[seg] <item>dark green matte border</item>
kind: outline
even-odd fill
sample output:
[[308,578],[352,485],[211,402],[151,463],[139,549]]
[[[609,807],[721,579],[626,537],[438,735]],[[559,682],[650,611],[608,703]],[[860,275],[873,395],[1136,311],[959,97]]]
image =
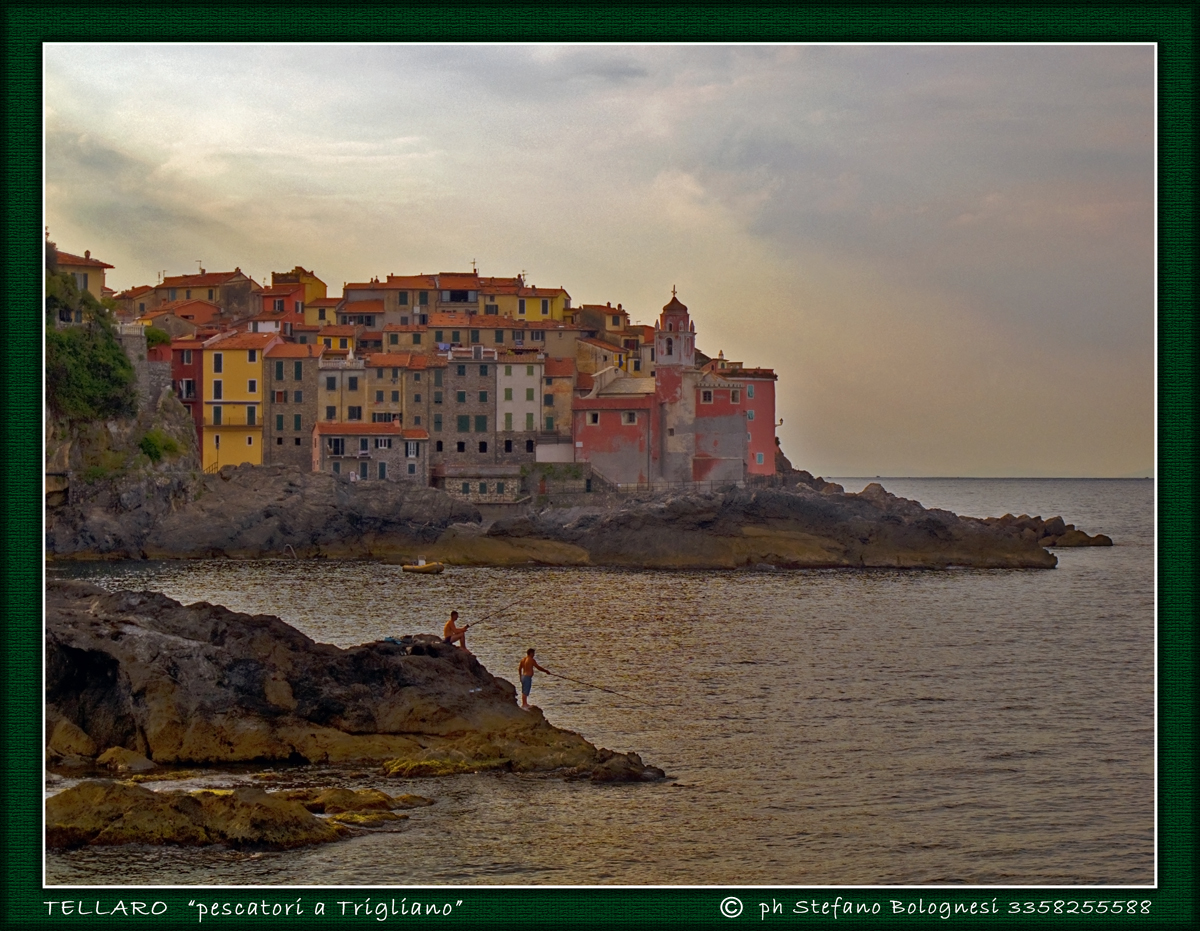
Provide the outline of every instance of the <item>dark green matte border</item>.
[[[36,441],[41,429],[41,42],[46,41],[325,41],[947,41],[1153,41],[1159,43],[1159,289],[1158,476],[1159,516],[1159,887],[1153,891],[1052,890],[839,890],[859,902],[882,902],[880,919],[909,924],[940,919],[891,917],[890,899],[911,903],[974,901],[1028,901],[1114,898],[1151,900],[1150,917],[1075,918],[1089,927],[1102,921],[1160,927],[1195,927],[1194,633],[1193,628],[1194,493],[1194,171],[1196,7],[1188,3],[1079,5],[883,6],[760,4],[749,10],[708,3],[589,5],[424,5],[402,11],[373,5],[344,10],[292,6],[40,5],[23,0],[4,9],[5,247],[10,323],[3,360],[5,471],[4,659],[5,791],[3,924],[10,926],[87,924],[118,927],[139,923],[118,918],[47,918],[46,900],[83,899],[109,910],[118,899],[167,902],[169,911],[155,925],[195,924],[197,911],[186,904],[202,890],[123,890],[113,893],[43,892],[41,885],[41,518]],[[731,890],[529,890],[477,888],[452,894],[465,902],[450,918],[422,919],[425,924],[632,927],[727,925],[717,906]],[[336,900],[392,899],[390,893],[289,890],[290,894],[212,890],[205,900],[288,902],[304,899],[304,919],[271,918],[272,925],[343,923]],[[758,902],[772,900],[772,890],[743,890],[746,911],[734,923],[758,919]],[[786,913],[801,893],[774,889],[774,898],[787,904],[778,921],[797,923],[806,919]],[[402,889],[398,895],[440,902],[450,897],[448,890],[425,896]],[[312,903],[328,902],[326,919],[313,919]],[[805,894],[833,905],[838,891]],[[1010,921],[990,914],[970,923]],[[1027,925],[1044,919],[1021,916]]]

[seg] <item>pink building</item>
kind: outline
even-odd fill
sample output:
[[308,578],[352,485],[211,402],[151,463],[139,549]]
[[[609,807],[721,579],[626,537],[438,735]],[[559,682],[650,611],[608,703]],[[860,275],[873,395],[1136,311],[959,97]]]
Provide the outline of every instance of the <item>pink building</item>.
[[747,428],[746,387],[740,380],[696,367],[695,329],[686,306],[673,294],[653,329],[654,365],[650,378],[630,375],[613,365],[595,372],[589,391],[579,383],[573,405],[573,431],[576,461],[588,461],[599,475],[613,482],[743,482],[747,474],[751,435]]
[[745,414],[748,437],[747,470],[750,475],[769,475],[774,473],[776,415],[775,408],[775,385],[778,375],[770,368],[745,367],[741,362],[727,361],[722,351],[718,357],[705,365],[703,370],[727,379],[735,380],[743,386],[742,405]]

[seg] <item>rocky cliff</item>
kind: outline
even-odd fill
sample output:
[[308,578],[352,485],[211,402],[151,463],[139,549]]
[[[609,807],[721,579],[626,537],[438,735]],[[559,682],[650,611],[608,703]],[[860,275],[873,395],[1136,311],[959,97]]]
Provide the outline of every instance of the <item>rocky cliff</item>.
[[137,769],[138,754],[151,764],[216,764],[260,760],[323,762],[375,761],[387,776],[426,776],[490,769],[552,771],[604,781],[662,778],[662,771],[643,765],[638,756],[598,749],[578,734],[551,726],[539,712],[519,709],[512,684],[493,676],[470,654],[426,634],[346,649],[315,642],[274,616],[248,616],[206,603],[185,606],[158,593],[108,592],[83,582],[50,582],[47,591],[46,644],[47,755],[53,763],[83,763],[105,750],[99,761],[115,768]]
[[194,425],[186,409],[168,388],[161,391],[155,401],[142,404],[135,417],[78,422],[48,417],[46,424],[47,522],[47,552],[53,555],[112,557],[140,555],[140,543],[153,526],[191,501],[201,484],[200,460]]
[[1091,537],[1058,518],[1010,517],[983,520],[963,517],[892,495],[875,483],[855,495],[807,473],[790,473],[793,484],[782,487],[746,487],[711,493],[675,492],[634,496],[596,495],[597,506],[545,507],[485,524],[475,506],[435,489],[391,482],[351,483],[329,475],[280,466],[240,467],[195,477],[192,484],[175,489],[172,478],[150,472],[72,506],[54,520],[47,538],[48,554],[55,557],[246,558],[282,556],[411,560],[420,555],[458,565],[605,565],[676,568],[731,568],[764,564],[780,567],[948,567],[1049,568],[1057,562],[1046,546],[1110,545],[1103,535]]

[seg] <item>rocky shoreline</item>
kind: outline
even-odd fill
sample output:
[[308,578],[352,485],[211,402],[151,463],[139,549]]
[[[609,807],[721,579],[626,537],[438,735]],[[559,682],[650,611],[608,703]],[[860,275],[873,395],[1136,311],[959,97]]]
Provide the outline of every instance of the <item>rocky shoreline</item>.
[[47,589],[46,646],[46,765],[60,775],[92,776],[47,799],[47,842],[50,847],[134,843],[259,845],[279,848],[338,840],[364,830],[394,828],[395,810],[430,803],[424,798],[392,795],[378,788],[312,787],[271,792],[259,787],[152,791],[144,783],[183,775],[181,767],[208,771],[241,763],[327,764],[373,782],[485,771],[544,773],[598,783],[658,781],[666,775],[636,755],[598,748],[578,734],[552,726],[538,709],[519,709],[513,684],[490,674],[473,656],[430,635],[417,635],[345,649],[313,641],[275,616],[240,614],[205,602],[186,606],[155,592],[109,592],[81,582],[50,582]]
[[782,568],[942,568],[952,566],[988,568],[1051,568],[1058,562],[1048,546],[1112,545],[1105,535],[1090,536],[1062,520],[1028,516],[981,519],[963,517],[892,495],[876,483],[855,494],[803,472],[789,472],[782,487],[731,487],[723,491],[577,496],[569,503],[532,504],[501,519],[485,521],[477,507],[436,489],[386,482],[354,484],[329,475],[279,467],[244,467],[202,476],[190,500],[160,508],[154,488],[102,488],[51,516],[46,553],[51,559],[330,558],[357,558],[404,562],[421,556],[453,565],[498,566],[530,565],[729,569],[760,565]]

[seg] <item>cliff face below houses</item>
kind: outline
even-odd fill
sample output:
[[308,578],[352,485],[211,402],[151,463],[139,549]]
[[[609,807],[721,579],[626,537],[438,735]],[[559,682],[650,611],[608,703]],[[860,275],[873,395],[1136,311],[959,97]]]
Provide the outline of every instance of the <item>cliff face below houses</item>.
[[662,771],[643,765],[638,756],[598,749],[576,733],[552,727],[538,710],[520,710],[512,683],[492,676],[470,653],[424,634],[345,649],[313,641],[275,616],[247,616],[205,602],[186,606],[158,593],[108,592],[84,582],[51,582],[47,591],[46,650],[47,756],[52,763],[86,765],[104,750],[97,763],[134,771],[164,764],[220,764],[241,761],[378,762],[386,776],[428,776],[491,769],[553,771],[605,782],[662,778]]
[[283,466],[242,467],[207,475],[143,470],[98,483],[94,491],[53,515],[47,541],[49,556],[72,558],[253,558],[276,557],[369,558],[402,562],[421,556],[455,565],[593,565],[672,568],[735,568],[765,564],[781,568],[856,567],[913,567],[1052,568],[1057,562],[1049,546],[1112,545],[1104,535],[1090,536],[1060,519],[1025,516],[981,519],[962,517],[892,495],[875,483],[856,494],[804,472],[788,472],[790,486],[748,487],[710,493],[676,492],[636,495],[575,495],[575,506],[545,506],[485,524],[475,506],[433,488],[387,482],[355,482]]
[[75,421],[51,417],[46,420],[46,483],[47,553],[54,555],[75,555],[95,557],[138,555],[141,540],[157,523],[192,500],[201,479],[201,464],[192,417],[167,387],[154,400],[141,403],[136,416],[99,421]]

